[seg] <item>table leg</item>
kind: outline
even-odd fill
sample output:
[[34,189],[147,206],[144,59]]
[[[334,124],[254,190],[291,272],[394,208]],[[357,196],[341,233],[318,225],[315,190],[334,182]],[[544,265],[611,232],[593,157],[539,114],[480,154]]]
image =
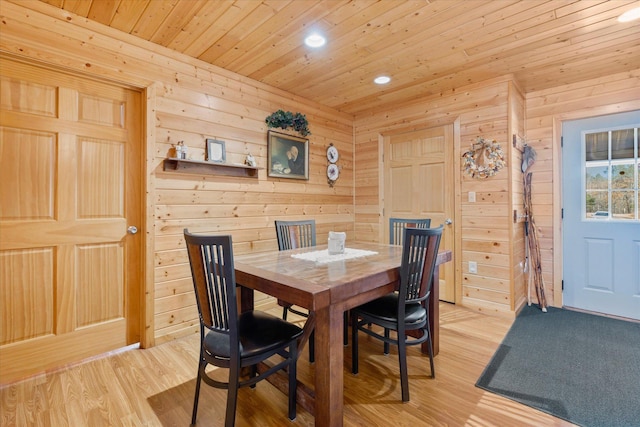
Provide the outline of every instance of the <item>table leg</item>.
[[343,310],[331,305],[316,312],[315,340],[316,344],[315,351],[315,425],[325,427],[339,427],[343,425],[343,317]]
[[240,294],[240,313],[246,312],[254,309],[254,290],[250,288],[243,286],[239,286]]

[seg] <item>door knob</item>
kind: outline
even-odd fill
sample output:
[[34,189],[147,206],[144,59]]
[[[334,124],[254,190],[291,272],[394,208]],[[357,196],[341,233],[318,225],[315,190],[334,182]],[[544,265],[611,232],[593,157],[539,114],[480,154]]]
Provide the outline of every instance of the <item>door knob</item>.
[[448,225],[452,224],[452,220],[449,218],[448,218],[445,220],[445,224]]
[[131,234],[135,234],[139,231],[138,230],[136,226],[129,226],[127,230],[128,233]]

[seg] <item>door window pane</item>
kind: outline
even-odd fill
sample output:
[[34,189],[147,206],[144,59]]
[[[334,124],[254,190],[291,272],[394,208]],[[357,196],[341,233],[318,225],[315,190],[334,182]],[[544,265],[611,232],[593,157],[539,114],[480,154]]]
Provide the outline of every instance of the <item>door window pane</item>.
[[617,130],[611,132],[612,151],[611,156],[612,159],[634,159],[634,129],[625,129],[623,130]]
[[598,133],[585,134],[586,159],[587,161],[602,160],[608,160],[608,132],[600,132]]
[[606,166],[586,166],[586,189],[589,190],[601,189],[608,190],[609,184],[608,165]]
[[634,189],[634,169],[633,164],[613,164],[612,167],[611,179],[612,189]]
[[639,211],[640,197],[638,185],[640,171],[639,156],[638,127],[633,128],[601,131],[585,133],[583,137],[584,158],[585,162],[584,201],[584,217],[601,220],[613,219],[618,220],[639,220]]
[[586,199],[587,217],[595,217],[597,212],[599,217],[608,217],[608,195],[609,195],[608,191],[587,191],[586,195]]
[[634,215],[636,207],[636,201],[635,203],[636,196],[634,191],[616,191],[611,194],[612,219],[634,219]]

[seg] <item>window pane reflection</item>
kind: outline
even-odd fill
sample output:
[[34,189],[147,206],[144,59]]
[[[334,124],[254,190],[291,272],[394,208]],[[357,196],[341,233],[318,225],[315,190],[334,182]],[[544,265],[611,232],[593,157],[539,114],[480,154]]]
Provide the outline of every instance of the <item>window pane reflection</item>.
[[611,198],[612,200],[612,217],[616,219],[634,219],[635,209],[635,192],[631,190],[632,191],[618,191],[612,192]]
[[598,132],[598,133],[585,134],[585,152],[587,161],[600,160],[608,160],[608,132]]
[[608,174],[608,166],[586,166],[586,190],[597,189],[601,189],[608,190],[608,183],[609,179]]
[[612,165],[612,171],[611,175],[612,181],[612,189],[634,189],[634,171],[633,164],[627,164],[625,165]]
[[612,131],[612,146],[611,159],[634,159],[634,129],[625,129],[623,130]]
[[595,212],[608,212],[608,191],[586,191],[586,209],[587,217],[593,217]]

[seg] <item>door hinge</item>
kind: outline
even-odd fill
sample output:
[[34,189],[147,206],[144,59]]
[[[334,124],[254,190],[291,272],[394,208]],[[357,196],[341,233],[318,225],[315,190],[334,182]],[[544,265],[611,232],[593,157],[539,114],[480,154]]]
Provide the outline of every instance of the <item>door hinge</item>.
[[562,280],[561,283],[561,290],[564,290],[564,280]]
[[564,217],[564,208],[561,208],[561,219],[565,218]]
[[563,146],[564,138],[565,137],[561,136],[561,149]]

